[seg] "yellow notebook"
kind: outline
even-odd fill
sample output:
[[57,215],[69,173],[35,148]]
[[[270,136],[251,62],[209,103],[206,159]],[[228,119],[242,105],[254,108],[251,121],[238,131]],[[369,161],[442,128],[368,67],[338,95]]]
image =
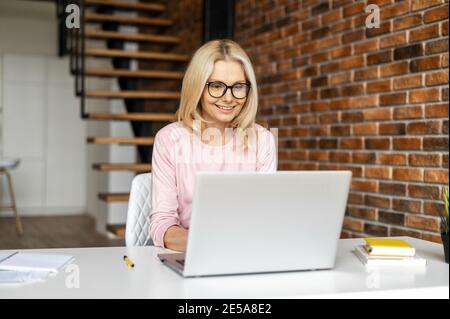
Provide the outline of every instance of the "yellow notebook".
[[382,238],[365,238],[366,244],[367,242],[366,249],[370,256],[394,256],[411,257],[415,255],[415,248],[405,241],[400,239]]

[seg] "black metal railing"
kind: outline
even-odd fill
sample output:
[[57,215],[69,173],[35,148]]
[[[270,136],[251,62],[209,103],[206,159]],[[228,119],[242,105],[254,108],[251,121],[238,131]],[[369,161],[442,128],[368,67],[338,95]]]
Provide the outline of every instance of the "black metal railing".
[[[80,112],[81,118],[87,118],[86,107],[86,97],[85,58],[85,12],[86,12],[84,0],[56,0],[57,8],[58,24],[59,54],[61,57],[69,54],[70,58],[70,73],[75,76],[75,92],[76,96],[80,97]],[[66,9],[69,4],[74,4],[78,6],[80,15],[79,20],[80,21],[79,28],[69,28],[66,24],[66,20],[68,16]]]

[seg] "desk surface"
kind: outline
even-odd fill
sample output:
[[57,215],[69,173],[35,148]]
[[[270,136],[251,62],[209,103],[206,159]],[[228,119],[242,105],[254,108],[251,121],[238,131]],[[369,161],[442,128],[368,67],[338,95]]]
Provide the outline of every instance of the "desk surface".
[[[376,271],[368,271],[352,252],[355,246],[363,243],[363,239],[344,239],[339,242],[336,264],[334,270],[328,270],[229,276],[220,276],[184,279],[172,270],[161,263],[157,257],[157,253],[168,252],[163,249],[154,247],[118,247],[62,249],[46,249],[37,251],[72,254],[75,258],[74,263],[79,271],[79,288],[67,288],[76,284],[76,268],[70,266],[45,282],[16,286],[0,286],[0,299],[5,298],[222,298],[350,298],[388,298],[392,297],[407,298],[449,298],[449,265],[444,262],[443,249],[442,245],[407,237],[400,237],[411,243],[420,255],[428,260],[428,265],[423,268],[386,268]],[[127,267],[122,258],[125,253],[135,262],[136,267],[132,269]]]

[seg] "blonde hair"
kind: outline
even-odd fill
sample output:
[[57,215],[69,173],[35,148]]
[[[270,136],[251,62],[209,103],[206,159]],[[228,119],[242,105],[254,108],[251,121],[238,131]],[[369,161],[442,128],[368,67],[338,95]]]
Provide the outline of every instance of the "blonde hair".
[[240,128],[244,130],[254,126],[258,103],[256,76],[253,67],[249,58],[243,49],[234,41],[227,39],[220,39],[207,42],[197,50],[192,58],[183,78],[180,103],[177,113],[178,121],[181,121],[194,132],[198,130],[193,125],[194,121],[199,121],[202,125],[208,122],[201,115],[199,108],[199,103],[204,91],[205,85],[213,71],[214,63],[219,60],[232,61],[236,61],[242,65],[247,81],[250,82],[251,88],[241,112],[234,118],[230,124],[231,128]]

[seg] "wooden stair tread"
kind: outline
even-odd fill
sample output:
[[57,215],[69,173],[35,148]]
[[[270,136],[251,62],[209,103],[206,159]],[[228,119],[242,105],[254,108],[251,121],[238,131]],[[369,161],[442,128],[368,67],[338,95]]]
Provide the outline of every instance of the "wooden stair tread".
[[126,225],[124,224],[108,224],[106,227],[107,231],[111,232],[112,233],[118,237],[123,238],[125,237],[126,227]]
[[93,144],[113,144],[134,145],[153,145],[154,141],[154,137],[88,137],[86,142]]
[[123,91],[96,90],[95,90],[86,90],[86,97],[93,98],[125,98],[158,99],[180,99],[180,92],[160,91],[137,91],[133,90]]
[[130,33],[111,31],[107,31],[92,29],[87,29],[85,32],[85,36],[89,38],[108,39],[116,39],[132,41],[142,41],[151,42],[166,43],[177,44],[181,42],[180,38],[175,36],[161,35],[150,34],[134,33]]
[[156,78],[177,79],[182,79],[184,74],[181,72],[172,71],[146,70],[137,70],[121,69],[99,68],[85,68],[85,75],[96,76],[111,76],[131,77],[152,78]]
[[167,8],[163,5],[155,3],[150,3],[138,2],[134,3],[126,2],[115,0],[85,0],[85,4],[91,6],[96,6],[101,5],[110,6],[122,9],[137,10],[142,10],[162,12]]
[[171,26],[173,23],[173,21],[169,19],[159,18],[152,18],[142,17],[138,16],[134,17],[122,15],[110,14],[102,14],[90,12],[86,12],[85,17],[88,22],[115,22],[125,24],[136,24],[156,26]]
[[113,49],[97,48],[85,48],[85,55],[89,56],[106,57],[120,57],[125,58],[148,59],[160,60],[171,61],[176,61],[185,62],[189,59],[187,55],[170,53],[159,52],[143,51],[130,51]]
[[151,170],[151,164],[147,163],[96,163],[92,165],[92,166],[94,170],[97,170],[105,172],[116,171],[124,171],[139,172],[141,173],[146,172],[150,172]]
[[99,193],[98,196],[99,199],[108,202],[127,202],[129,199],[129,193]]
[[134,121],[162,121],[160,122],[169,121],[174,121],[176,118],[175,114],[171,113],[120,113],[98,112],[92,112],[87,114],[87,118],[93,120],[101,120]]

